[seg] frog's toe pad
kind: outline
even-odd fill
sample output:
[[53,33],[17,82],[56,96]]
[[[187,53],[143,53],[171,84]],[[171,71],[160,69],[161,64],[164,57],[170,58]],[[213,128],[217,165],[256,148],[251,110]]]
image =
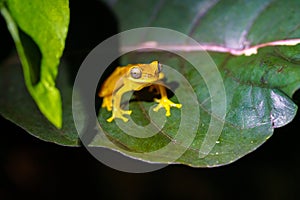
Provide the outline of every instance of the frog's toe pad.
[[154,101],[158,103],[160,103],[152,110],[156,112],[161,108],[165,108],[166,112],[166,116],[170,116],[171,115],[170,110],[171,107],[175,107],[180,108],[183,106],[181,104],[177,104],[171,101],[167,98],[164,98],[164,97],[160,99],[156,99],[155,97]]
[[132,112],[132,110],[121,110],[119,111],[123,114],[121,115],[127,114],[125,115],[130,115]]
[[103,100],[101,107],[104,108],[108,109],[106,110],[108,111],[112,111],[112,103],[111,98],[107,97],[104,97]]
[[118,118],[124,121],[125,122],[129,121],[127,120],[129,119],[123,116],[124,114],[129,115],[133,112],[130,110],[117,110],[119,111],[114,111],[112,116],[105,121],[110,122],[111,122],[115,119]]

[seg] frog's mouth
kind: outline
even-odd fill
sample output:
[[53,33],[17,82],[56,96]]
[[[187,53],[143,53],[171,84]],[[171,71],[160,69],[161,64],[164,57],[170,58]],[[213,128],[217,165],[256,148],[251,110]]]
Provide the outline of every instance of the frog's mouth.
[[144,79],[153,80],[159,80],[165,77],[164,76],[162,73],[158,73],[160,74],[151,75],[153,74],[143,74],[142,78]]
[[155,75],[151,74],[143,74],[141,78],[138,80],[141,80],[143,82],[150,82],[148,83],[154,82],[160,79],[160,78],[159,74]]
[[158,75],[147,74],[143,74],[142,78],[143,76],[143,79],[157,79],[158,77]]
[[147,77],[143,77],[139,79],[135,79],[134,81],[136,82],[143,83],[150,83],[150,84],[157,81],[159,79],[152,77],[151,78],[149,77],[145,78]]

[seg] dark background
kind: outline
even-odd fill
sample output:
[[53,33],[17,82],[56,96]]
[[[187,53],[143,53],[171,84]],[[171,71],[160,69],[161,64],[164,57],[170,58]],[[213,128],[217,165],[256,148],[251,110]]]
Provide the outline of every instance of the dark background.
[[[0,199],[15,199],[19,198],[42,199],[72,198],[77,199],[86,199],[90,198],[101,199],[155,199],[159,198],[188,199],[300,199],[300,170],[299,142],[300,118],[299,112],[293,122],[284,127],[275,130],[274,135],[264,144],[255,151],[229,165],[211,169],[193,168],[182,165],[172,165],[155,172],[143,174],[133,174],[116,171],[102,164],[89,154],[85,148],[66,147],[42,141],[30,135],[14,124],[0,117],[1,132],[0,151]],[[104,39],[118,32],[117,22],[110,10],[100,2],[91,0],[86,1],[70,0],[71,12],[71,23],[64,56],[74,66],[79,66],[88,52]],[[13,47],[10,37],[5,30],[5,24],[0,20],[1,43],[0,58],[5,58]],[[76,75],[76,68],[72,68],[73,74]],[[300,99],[299,91],[296,99]]]
[[0,145],[0,199],[15,199],[19,198],[42,199],[72,198],[123,199],[155,199],[159,197],[177,199],[282,199],[299,199],[300,188],[299,183],[300,176],[299,139],[300,117],[299,113],[294,121],[285,127],[276,129],[273,136],[264,144],[255,151],[229,165],[216,168],[193,168],[182,165],[171,165],[156,172],[141,174],[133,174],[117,171],[104,165],[92,157],[84,147],[66,147],[42,141],[30,135],[15,125],[2,118],[0,122],[2,135]]

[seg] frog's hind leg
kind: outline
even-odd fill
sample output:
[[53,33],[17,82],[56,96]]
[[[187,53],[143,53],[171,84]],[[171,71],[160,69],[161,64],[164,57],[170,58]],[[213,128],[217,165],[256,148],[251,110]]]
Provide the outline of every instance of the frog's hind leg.
[[107,96],[103,97],[103,99],[102,106],[100,107],[105,108],[109,111],[112,111],[112,95]]

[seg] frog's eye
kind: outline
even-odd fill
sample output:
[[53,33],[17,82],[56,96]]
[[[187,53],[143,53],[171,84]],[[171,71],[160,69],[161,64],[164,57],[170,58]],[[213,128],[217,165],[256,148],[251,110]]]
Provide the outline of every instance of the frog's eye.
[[138,67],[133,67],[130,71],[131,77],[135,79],[137,79],[141,78],[142,74],[142,72],[140,68]]
[[162,70],[162,64],[158,63],[158,72],[159,74]]

